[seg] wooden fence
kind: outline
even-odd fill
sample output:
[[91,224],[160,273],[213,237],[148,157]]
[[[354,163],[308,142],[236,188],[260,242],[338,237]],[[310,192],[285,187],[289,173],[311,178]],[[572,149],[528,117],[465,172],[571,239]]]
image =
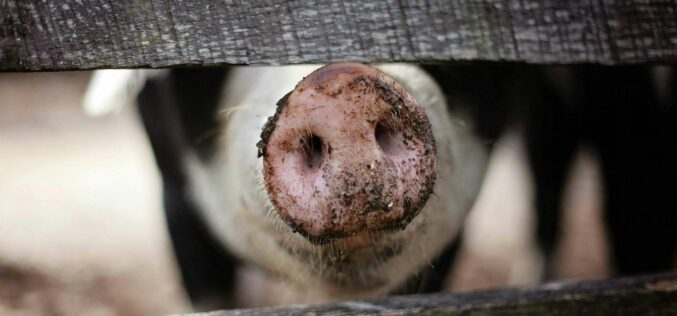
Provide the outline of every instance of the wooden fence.
[[589,281],[577,283],[552,283],[529,289],[503,289],[479,292],[456,294],[439,294],[392,297],[381,300],[363,301],[351,301],[334,304],[252,309],[212,312],[208,316],[243,316],[267,314],[280,315],[333,315],[518,315],[677,315],[677,273],[608,280]]
[[370,62],[397,61],[419,62],[504,61],[534,63],[596,63],[611,64],[657,62],[674,62],[677,58],[677,2],[673,0],[396,0],[375,1],[355,0],[338,1],[330,0],[170,0],[1,0],[0,5],[0,71],[30,71],[181,66],[207,66],[229,64],[285,64],[354,61]]

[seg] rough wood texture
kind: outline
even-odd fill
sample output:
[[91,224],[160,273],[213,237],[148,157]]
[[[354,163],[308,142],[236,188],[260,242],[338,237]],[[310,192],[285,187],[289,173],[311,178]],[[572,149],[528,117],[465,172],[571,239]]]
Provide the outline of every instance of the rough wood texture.
[[324,0],[295,1],[269,0],[0,0],[0,71],[57,70],[104,68],[157,67],[184,65],[321,63],[336,61],[466,61],[475,60],[541,63],[603,63],[608,64],[677,61],[677,0],[588,0],[584,1],[536,0],[392,0],[380,1],[348,0],[344,1]]
[[532,289],[507,289],[461,294],[442,294],[394,297],[377,301],[353,301],[323,305],[315,305],[223,311],[199,315],[220,316],[241,316],[267,314],[284,315],[464,315],[650,315],[677,315],[677,273],[610,280],[591,281],[567,284],[557,283],[548,284]]

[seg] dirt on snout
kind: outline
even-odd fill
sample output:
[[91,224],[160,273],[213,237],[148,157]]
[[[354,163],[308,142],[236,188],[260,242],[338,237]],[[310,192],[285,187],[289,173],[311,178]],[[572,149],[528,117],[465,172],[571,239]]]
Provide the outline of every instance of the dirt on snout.
[[[260,155],[264,158],[264,179],[268,195],[277,212],[286,223],[313,243],[324,244],[334,239],[359,233],[402,229],[421,211],[432,191],[436,177],[436,146],[431,125],[423,108],[400,84],[378,70],[367,65],[351,63],[329,64],[316,70],[299,82],[295,89],[280,100],[275,113],[264,126],[258,146]],[[306,153],[317,151],[317,164]],[[389,136],[378,137],[379,130],[384,130]],[[306,148],[315,142],[317,150]],[[291,164],[286,161],[301,161],[306,163]]]

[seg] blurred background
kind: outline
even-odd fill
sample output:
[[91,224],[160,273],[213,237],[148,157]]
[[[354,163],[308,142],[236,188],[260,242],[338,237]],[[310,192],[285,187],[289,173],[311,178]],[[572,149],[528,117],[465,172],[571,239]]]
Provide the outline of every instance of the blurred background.
[[[129,108],[102,118],[86,117],[79,104],[91,74],[87,72],[0,74],[0,315],[156,315],[188,311],[187,299],[180,285],[163,218],[159,178],[150,149],[134,108]],[[494,153],[482,192],[467,221],[463,247],[449,287],[459,291],[505,286],[535,285],[541,272],[541,257],[534,251],[531,177],[526,168],[523,146],[514,130],[501,139]],[[564,237],[557,255],[556,277],[564,279],[597,278],[609,275],[603,228],[600,221],[601,191],[595,153],[582,149],[570,175],[565,201]]]

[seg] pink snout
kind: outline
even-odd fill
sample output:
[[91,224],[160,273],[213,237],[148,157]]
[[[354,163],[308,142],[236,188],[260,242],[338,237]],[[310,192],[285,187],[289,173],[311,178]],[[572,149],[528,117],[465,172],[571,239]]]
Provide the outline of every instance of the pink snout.
[[421,210],[432,191],[435,181],[436,147],[430,124],[424,110],[402,86],[389,77],[368,65],[352,63],[329,64],[315,71],[300,82],[294,90],[280,100],[275,115],[270,118],[262,131],[259,152],[264,160],[264,180],[268,196],[280,217],[295,230],[316,244],[368,231],[394,230],[404,228]]

